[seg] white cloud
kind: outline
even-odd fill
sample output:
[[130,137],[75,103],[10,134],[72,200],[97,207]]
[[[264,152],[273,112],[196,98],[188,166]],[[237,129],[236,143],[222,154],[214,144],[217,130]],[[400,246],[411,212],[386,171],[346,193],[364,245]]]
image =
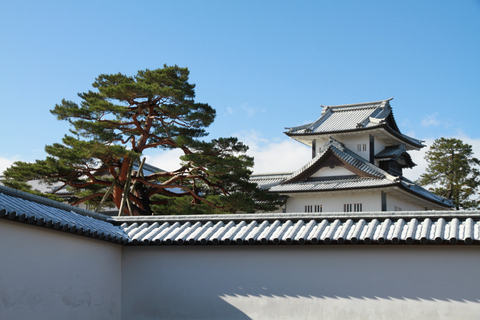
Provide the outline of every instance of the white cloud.
[[405,169],[403,173],[405,177],[413,181],[414,181],[419,178],[422,173],[424,173],[427,167],[427,163],[425,159],[425,154],[429,147],[433,143],[434,139],[425,139],[424,144],[428,147],[425,147],[419,151],[411,151],[407,152],[411,155],[413,162],[418,165],[416,166],[411,169]]
[[272,142],[258,148],[252,148],[250,154],[255,158],[254,172],[257,173],[282,172],[292,172],[300,168],[308,162],[311,158],[311,149],[294,140],[288,140],[286,139],[280,142]]
[[255,108],[250,106],[249,103],[245,103],[241,105],[241,108],[244,112],[248,119],[254,116],[256,112]]
[[311,149],[296,141],[287,138],[276,141],[271,141],[262,137],[258,132],[252,130],[248,132],[242,132],[235,135],[243,142],[249,146],[248,155],[253,156],[255,161],[253,172],[256,173],[267,173],[290,172],[297,170],[311,159]]
[[424,127],[434,126],[438,126],[440,125],[440,121],[437,118],[439,114],[437,113],[433,113],[435,114],[427,115],[423,118],[423,119],[421,123]]
[[163,151],[159,153],[151,155],[146,155],[146,163],[167,171],[172,171],[180,168],[180,161],[179,157],[184,153],[179,149],[172,149],[174,150]]
[[435,113],[431,114],[424,117],[421,123],[422,127],[438,127],[451,128],[452,124],[444,120],[442,120],[438,119],[439,115],[438,111]]
[[[281,140],[273,141],[264,138],[257,132],[252,130],[248,132],[243,132],[232,135],[239,138],[239,140],[249,146],[248,155],[254,157],[255,163],[253,169],[254,173],[267,173],[290,172],[297,170],[311,159],[311,149],[298,142],[286,138]],[[164,170],[174,170],[179,168],[180,162],[179,158],[183,153],[179,150],[166,151],[156,154],[146,156],[148,163]]]
[[15,161],[19,161],[20,160],[18,156],[8,157],[4,157],[0,156],[0,175],[3,175],[4,170],[11,166]]

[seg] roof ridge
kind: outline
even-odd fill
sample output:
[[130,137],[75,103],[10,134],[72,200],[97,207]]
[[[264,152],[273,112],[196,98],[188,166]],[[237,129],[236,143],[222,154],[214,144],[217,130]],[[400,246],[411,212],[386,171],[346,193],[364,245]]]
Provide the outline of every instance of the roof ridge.
[[179,215],[131,216],[116,216],[111,218],[116,222],[121,223],[126,222],[131,223],[135,222],[176,221],[226,221],[245,220],[249,221],[258,220],[283,220],[320,219],[353,219],[358,220],[368,218],[368,219],[381,218],[396,218],[409,217],[416,218],[449,217],[454,218],[465,217],[480,218],[480,210],[434,210],[430,211],[385,211],[351,212],[332,212],[310,213],[297,212],[295,213],[249,213],[213,215]]
[[383,100],[368,102],[357,103],[340,105],[331,105],[327,106],[321,105],[322,108],[329,108],[336,107],[334,108],[341,107],[348,107],[361,106],[375,104],[381,103],[385,104],[390,101],[394,99],[393,98],[392,96],[391,98]]
[[253,174],[249,177],[269,176],[284,175],[288,175],[293,173],[291,172],[273,172],[271,173],[263,173]]

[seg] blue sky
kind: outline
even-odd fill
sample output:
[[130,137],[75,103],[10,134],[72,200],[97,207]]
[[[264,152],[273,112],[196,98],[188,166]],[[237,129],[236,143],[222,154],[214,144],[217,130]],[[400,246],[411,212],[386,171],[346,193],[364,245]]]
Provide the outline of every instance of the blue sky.
[[[14,160],[31,161],[45,157],[44,146],[60,141],[69,128],[67,123],[58,121],[48,111],[64,98],[78,101],[76,93],[89,90],[96,76],[103,73],[123,73],[132,76],[138,70],[176,64],[190,69],[192,83],[196,84],[196,101],[210,103],[217,111],[217,119],[210,129],[210,138],[236,135],[251,146],[251,153],[256,159],[256,172],[293,170],[309,160],[309,150],[286,137],[284,128],[313,121],[319,117],[322,106],[382,100],[394,97],[392,104],[397,122],[403,132],[430,143],[438,137],[459,137],[473,145],[476,156],[480,158],[480,131],[477,124],[480,106],[480,1],[471,0],[455,1],[187,1],[46,1],[6,1],[0,4],[0,90],[2,114],[0,160],[0,172]],[[178,155],[150,152],[149,162],[169,170]],[[422,153],[412,154],[422,170]]]

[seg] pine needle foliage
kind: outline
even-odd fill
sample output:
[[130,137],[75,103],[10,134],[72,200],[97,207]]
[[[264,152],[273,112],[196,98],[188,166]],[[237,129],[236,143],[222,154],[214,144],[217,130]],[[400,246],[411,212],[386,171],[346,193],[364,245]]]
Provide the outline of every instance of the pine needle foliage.
[[480,174],[479,169],[480,161],[473,156],[472,146],[458,139],[452,138],[438,138],[432,145],[426,155],[428,166],[425,173],[423,173],[417,181],[418,185],[429,186],[429,189],[436,194],[452,201],[456,209],[474,209],[478,208],[480,204],[477,193],[480,185]]
[[[208,135],[206,128],[215,120],[215,110],[208,104],[195,102],[195,85],[188,83],[189,73],[187,68],[166,65],[161,69],[139,71],[134,77],[120,74],[101,74],[93,84],[93,90],[77,94],[81,100],[80,104],[64,99],[50,111],[58,120],[67,121],[71,124],[70,134],[64,136],[62,142],[46,146],[47,158],[33,163],[17,162],[5,171],[5,185],[27,191],[33,192],[28,182],[34,180],[41,180],[48,184],[61,184],[57,191],[68,189],[76,195],[69,202],[74,205],[81,203],[98,205],[107,193],[105,205],[121,209],[120,214],[135,215],[249,212],[273,210],[278,202],[278,195],[268,193],[249,181],[254,159],[246,155],[248,147],[233,137],[215,139],[208,141],[201,139]],[[137,170],[146,151],[153,148],[166,149],[180,149],[183,153],[180,167],[174,171],[160,171],[146,176]]]

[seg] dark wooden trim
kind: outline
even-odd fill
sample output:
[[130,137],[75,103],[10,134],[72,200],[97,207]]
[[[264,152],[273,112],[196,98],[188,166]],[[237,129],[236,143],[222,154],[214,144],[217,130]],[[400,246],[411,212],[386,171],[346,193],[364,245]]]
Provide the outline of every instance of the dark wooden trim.
[[369,157],[370,163],[374,164],[375,156],[374,158],[375,153],[374,144],[374,137],[373,135],[369,135]]
[[315,158],[316,154],[316,139],[313,139],[312,142],[312,159]]
[[387,211],[387,195],[382,189],[381,194],[381,211]]

